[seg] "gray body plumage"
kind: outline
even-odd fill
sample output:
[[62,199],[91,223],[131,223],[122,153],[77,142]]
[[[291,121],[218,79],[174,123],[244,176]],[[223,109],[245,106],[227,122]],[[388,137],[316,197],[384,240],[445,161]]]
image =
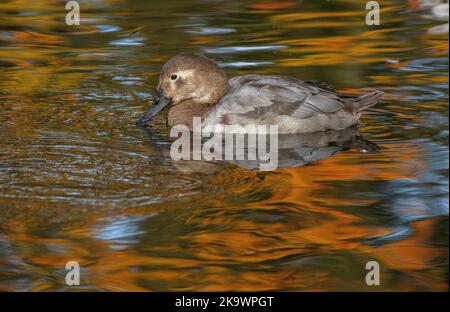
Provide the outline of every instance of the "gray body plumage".
[[215,125],[217,130],[226,125],[238,125],[242,126],[253,125],[278,125],[278,133],[299,133],[343,129],[351,126],[357,123],[360,116],[358,109],[352,110],[348,99],[342,98],[332,90],[293,78],[276,77],[251,74],[234,77],[229,80],[230,89],[212,109],[205,115],[204,124]]

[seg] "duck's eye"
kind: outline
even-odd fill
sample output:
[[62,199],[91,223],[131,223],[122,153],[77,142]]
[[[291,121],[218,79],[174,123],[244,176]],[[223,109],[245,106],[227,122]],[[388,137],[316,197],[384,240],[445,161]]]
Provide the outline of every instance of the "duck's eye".
[[170,80],[175,80],[179,77],[175,74],[172,74],[170,78],[172,79]]

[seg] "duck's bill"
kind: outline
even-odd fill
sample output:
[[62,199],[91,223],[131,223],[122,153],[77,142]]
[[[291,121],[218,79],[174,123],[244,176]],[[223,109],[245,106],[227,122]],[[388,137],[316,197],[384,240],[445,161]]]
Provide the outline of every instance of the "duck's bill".
[[138,126],[139,125],[143,125],[150,120],[160,112],[172,103],[171,99],[164,96],[164,95],[160,94],[155,100],[154,104],[145,114],[142,118],[137,121]]

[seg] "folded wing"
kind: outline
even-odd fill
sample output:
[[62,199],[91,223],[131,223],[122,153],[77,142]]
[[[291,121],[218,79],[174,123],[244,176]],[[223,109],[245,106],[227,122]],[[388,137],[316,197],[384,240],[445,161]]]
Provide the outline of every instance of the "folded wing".
[[255,75],[236,76],[230,80],[231,90],[220,102],[215,113],[217,117],[227,118],[227,115],[241,115],[247,118],[251,118],[259,120],[269,119],[275,116],[286,115],[303,119],[309,118],[317,114],[324,114],[333,113],[344,108],[344,105],[336,94],[329,89],[321,88],[300,80],[290,78]]

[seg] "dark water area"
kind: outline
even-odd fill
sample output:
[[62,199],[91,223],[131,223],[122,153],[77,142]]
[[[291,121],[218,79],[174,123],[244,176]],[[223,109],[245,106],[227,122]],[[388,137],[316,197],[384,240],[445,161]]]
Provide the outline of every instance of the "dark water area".
[[[111,0],[81,1],[81,26],[65,25],[65,1],[45,0],[38,1],[2,0],[0,4],[0,291],[49,291],[76,290],[65,285],[65,263],[78,260],[81,268],[81,289],[116,291],[339,291],[448,291],[449,187],[448,112],[448,35],[429,30],[444,23],[411,5],[412,1],[381,1],[381,26],[365,25],[365,1],[352,0],[322,1],[221,1],[217,0],[165,1]],[[162,63],[180,51],[201,52],[219,62],[229,76],[252,73],[289,76],[328,83],[341,92],[359,94],[376,88],[386,92],[385,100],[363,117],[358,131],[364,140],[379,146],[379,152],[368,152],[361,148],[341,148],[311,159],[301,153],[302,161],[267,173],[226,162],[177,162],[170,159],[165,115],[160,115],[145,129],[134,124],[153,100]],[[377,261],[381,267],[381,285],[374,288],[365,284],[366,262]]]

